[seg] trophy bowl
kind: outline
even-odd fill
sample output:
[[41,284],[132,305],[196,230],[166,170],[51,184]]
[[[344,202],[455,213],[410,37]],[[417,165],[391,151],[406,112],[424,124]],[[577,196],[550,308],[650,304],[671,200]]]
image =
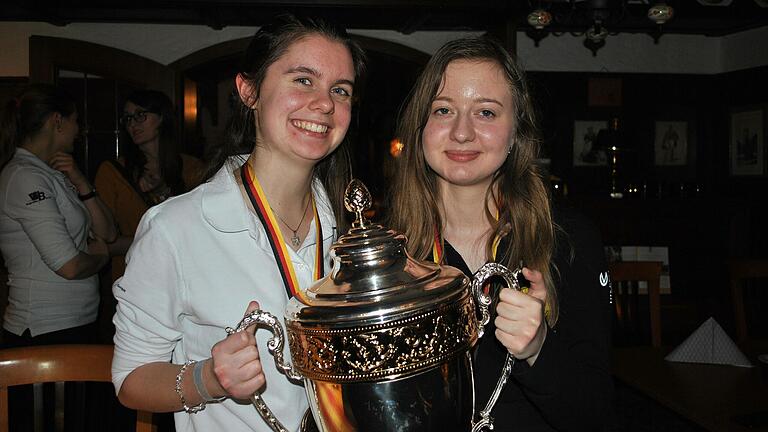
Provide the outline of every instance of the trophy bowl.
[[[405,235],[367,221],[362,215],[372,200],[362,182],[353,179],[347,189],[344,205],[357,216],[352,228],[331,246],[333,270],[309,288],[303,302],[296,298],[291,299],[284,314],[284,324],[293,364],[286,363],[283,353],[285,342],[283,327],[272,313],[258,310],[247,314],[235,329],[227,328],[228,333],[245,330],[253,325],[265,327],[274,334],[267,345],[278,367],[290,380],[303,381],[312,414],[305,417],[300,430],[325,432],[358,431],[477,431],[492,427],[490,412],[509,374],[514,359],[509,355],[497,386],[484,409],[476,414],[471,352],[489,319],[490,295],[484,292],[483,285],[491,277],[500,276],[510,288],[521,289],[516,279],[520,270],[511,271],[496,263],[485,264],[471,280],[456,268],[415,260],[407,254]],[[253,394],[252,403],[275,432],[287,431],[269,409],[259,394]]]

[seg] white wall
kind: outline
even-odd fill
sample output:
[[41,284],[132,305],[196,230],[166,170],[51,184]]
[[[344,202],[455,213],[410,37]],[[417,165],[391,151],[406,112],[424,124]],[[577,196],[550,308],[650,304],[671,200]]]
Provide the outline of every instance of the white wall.
[[251,36],[255,31],[256,27],[228,27],[219,31],[203,26],[140,24],[117,24],[77,23],[61,27],[43,23],[0,22],[0,76],[28,76],[29,55],[28,48],[28,40],[31,35],[52,36],[79,40],[113,47],[139,55],[163,64],[169,64],[178,59],[204,48],[226,41]]
[[[583,45],[583,38],[566,34],[558,37],[550,35],[543,39],[538,46],[521,31],[518,35],[518,53],[527,70],[553,71],[714,74],[753,67],[768,65],[768,26],[723,37],[712,37],[668,34],[662,36],[657,45],[650,36],[643,34],[622,34],[608,37],[606,44],[595,56]],[[0,76],[28,76],[28,40],[31,35],[53,36],[87,41],[128,51],[164,64],[169,64],[191,53],[215,44],[252,35],[256,27],[227,27],[222,30],[214,30],[205,26],[189,25],[133,24],[107,24],[81,23],[59,27],[44,23],[2,22],[0,26]],[[407,35],[387,30],[352,30],[353,33],[399,43],[431,54],[444,42],[454,38],[477,33],[459,32],[417,32]]]
[[[657,45],[648,34],[623,34],[608,37],[604,46],[593,56],[592,52],[583,45],[584,36],[575,36],[568,33],[561,36],[548,35],[535,48],[533,40],[523,35],[518,36],[518,54],[526,70],[555,71],[590,72],[594,71],[632,73],[669,73],[714,74],[723,72],[722,49],[722,39],[693,35],[680,35],[674,34],[662,35]],[[767,55],[764,64],[768,64]]]
[[731,71],[751,68],[768,64],[768,25],[760,28],[722,37],[722,42],[721,51],[728,54],[723,56],[724,62],[724,71]]

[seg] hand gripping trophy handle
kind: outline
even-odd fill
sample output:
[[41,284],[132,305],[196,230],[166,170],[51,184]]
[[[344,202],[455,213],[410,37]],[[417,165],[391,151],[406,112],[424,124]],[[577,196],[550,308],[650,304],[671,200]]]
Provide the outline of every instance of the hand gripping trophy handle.
[[[285,341],[283,329],[278,320],[274,315],[268,312],[259,310],[256,310],[245,315],[236,328],[227,327],[226,332],[230,335],[235,333],[244,331],[254,325],[259,325],[267,327],[273,334],[272,338],[268,341],[267,346],[270,353],[274,357],[277,368],[286,375],[289,379],[296,380],[300,380],[304,378],[290,365],[284,361],[283,350]],[[261,416],[274,432],[289,432],[276,417],[269,408],[259,393],[255,392],[250,398],[252,403]]]
[[[487,263],[477,271],[470,287],[472,294],[477,301],[480,311],[481,317],[479,321],[479,337],[483,336],[485,327],[490,320],[490,314],[489,307],[492,303],[493,299],[491,295],[485,293],[483,286],[488,279],[494,276],[499,276],[505,280],[507,287],[520,291],[521,287],[518,281],[518,276],[520,273],[520,268],[512,271],[504,266],[497,263]],[[485,407],[479,414],[479,418],[476,422],[473,418],[472,432],[479,432],[486,429],[493,430],[493,420],[490,414],[496,402],[508,379],[515,361],[515,359],[511,354],[507,353],[501,375]]]

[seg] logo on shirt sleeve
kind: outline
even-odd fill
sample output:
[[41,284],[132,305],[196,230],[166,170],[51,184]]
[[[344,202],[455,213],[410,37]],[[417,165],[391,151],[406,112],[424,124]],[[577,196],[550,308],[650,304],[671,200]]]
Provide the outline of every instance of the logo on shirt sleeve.
[[40,191],[36,191],[28,194],[30,201],[27,202],[26,205],[29,205],[37,203],[45,200],[51,198],[44,193],[46,192]]

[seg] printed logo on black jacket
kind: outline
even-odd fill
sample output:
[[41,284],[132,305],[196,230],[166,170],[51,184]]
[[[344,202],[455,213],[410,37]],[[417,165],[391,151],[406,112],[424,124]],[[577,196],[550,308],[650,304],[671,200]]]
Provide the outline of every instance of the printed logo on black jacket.
[[37,191],[33,192],[28,194],[28,195],[30,199],[25,205],[29,205],[37,203],[45,200],[51,198],[44,193],[46,192],[40,191]]

